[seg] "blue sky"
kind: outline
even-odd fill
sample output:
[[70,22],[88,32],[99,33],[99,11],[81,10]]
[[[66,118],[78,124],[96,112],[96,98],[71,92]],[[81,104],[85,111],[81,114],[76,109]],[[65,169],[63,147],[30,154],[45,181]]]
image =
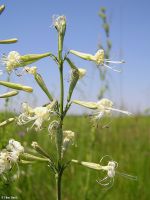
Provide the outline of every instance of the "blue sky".
[[[0,37],[1,39],[13,37],[17,37],[20,41],[16,44],[4,46],[1,45],[1,53],[7,53],[13,50],[20,52],[20,54],[37,53],[43,53],[49,51],[56,53],[57,51],[57,36],[56,32],[52,26],[52,15],[65,15],[67,19],[67,29],[64,47],[65,51],[72,49],[94,54],[95,53],[99,42],[105,42],[105,36],[101,26],[102,24],[98,14],[100,7],[105,6],[107,10],[111,25],[111,31],[110,35],[113,45],[112,54],[112,58],[117,60],[123,58],[126,62],[123,66],[123,72],[120,74],[110,71],[111,79],[110,83],[111,87],[111,93],[106,96],[114,101],[118,107],[123,104],[129,111],[136,112],[142,111],[150,106],[150,65],[149,67],[150,41],[150,11],[149,13],[150,4],[149,0],[138,1],[134,0],[112,0],[43,0],[15,0],[11,1],[5,0],[1,0],[0,4],[6,4],[6,11],[0,16],[0,22],[1,26]],[[81,100],[96,101],[100,85],[100,83],[97,69],[91,62],[84,61],[73,56],[70,57],[76,62],[77,66],[87,69],[87,77],[79,83],[73,97]],[[47,58],[36,63],[36,64],[50,89],[54,94],[57,99],[59,95],[59,90],[58,71],[57,66]],[[47,99],[43,93],[37,88],[35,83],[31,76],[24,76],[18,79],[12,74],[11,79],[21,83],[30,85],[34,87],[35,91],[34,95],[24,95],[26,101],[31,101],[31,104],[41,105],[47,101]],[[66,89],[67,91],[69,75],[68,72],[69,69],[67,65],[65,68],[65,77]],[[22,95],[17,97],[18,101],[22,102]],[[75,107],[71,111],[76,112],[79,108]]]

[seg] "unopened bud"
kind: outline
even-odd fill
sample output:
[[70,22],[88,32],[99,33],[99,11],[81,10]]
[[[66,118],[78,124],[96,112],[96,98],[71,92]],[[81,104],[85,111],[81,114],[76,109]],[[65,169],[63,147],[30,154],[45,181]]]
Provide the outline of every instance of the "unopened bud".
[[35,72],[34,77],[36,81],[40,87],[48,97],[50,101],[53,101],[53,98],[48,89],[41,75],[37,73],[36,74]]
[[67,99],[68,103],[70,101],[73,91],[79,79],[80,79],[86,74],[86,70],[81,68],[77,68],[73,62],[68,58],[66,58],[66,60],[71,68],[71,77],[69,91]]
[[61,57],[61,55],[63,48],[63,43],[66,30],[66,17],[64,16],[58,16],[55,20],[54,18],[54,23],[53,21],[54,26],[56,29],[58,33],[58,45],[59,57]]
[[20,57],[21,62],[21,66],[24,66],[30,64],[39,60],[43,58],[47,57],[51,55],[51,53],[45,53],[43,54],[30,54],[24,55]]
[[19,84],[14,83],[5,81],[0,81],[0,85],[7,86],[5,87],[12,88],[18,90],[22,90],[26,92],[30,92],[28,93],[33,92],[33,89],[31,87],[27,86],[26,86]]
[[14,96],[15,96],[20,92],[13,90],[15,91],[11,91],[0,95],[0,98],[6,98]]
[[19,40],[16,38],[11,38],[13,39],[0,40],[0,44],[10,44],[15,43]]
[[54,20],[53,24],[54,22],[54,26],[58,32],[59,33],[64,36],[66,29],[66,17],[64,16],[59,16],[55,19]]
[[31,145],[38,153],[47,158],[49,158],[49,155],[44,151],[46,150],[42,150],[44,149],[40,146],[39,145],[37,142],[33,141]]
[[6,126],[7,125],[13,122],[14,122],[15,118],[10,118],[0,123],[0,127]]
[[49,159],[47,159],[33,155],[26,153],[25,152],[22,156],[23,159],[29,159],[30,161],[30,159],[34,161],[49,161]]
[[103,168],[100,164],[89,162],[80,161],[76,160],[71,160],[72,162],[83,166],[88,168],[98,170],[102,170]]
[[85,53],[79,52],[74,50],[70,50],[69,52],[85,60],[93,61],[94,57],[93,59],[93,55]]
[[70,100],[75,87],[79,79],[79,73],[78,69],[73,69],[71,72],[71,77],[69,89],[67,100],[69,103]]
[[90,109],[97,109],[98,108],[97,103],[93,102],[84,102],[86,101],[73,100],[72,102],[74,103],[82,106]]

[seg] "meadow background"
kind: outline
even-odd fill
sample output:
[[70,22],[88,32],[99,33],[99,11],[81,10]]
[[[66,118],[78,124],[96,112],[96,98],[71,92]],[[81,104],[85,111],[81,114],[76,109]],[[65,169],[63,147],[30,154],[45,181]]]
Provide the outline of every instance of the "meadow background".
[[[75,106],[71,109],[70,114],[66,119],[64,124],[66,129],[70,129],[78,133],[77,138],[76,145],[71,147],[68,153],[68,159],[71,158],[88,161],[89,154],[93,152],[92,162],[98,162],[102,156],[109,155],[120,164],[117,171],[137,176],[137,181],[132,181],[125,177],[116,175],[113,187],[107,190],[96,183],[96,179],[101,176],[99,172],[91,171],[80,166],[71,165],[64,175],[63,180],[63,200],[70,200],[82,199],[89,200],[101,199],[112,200],[146,200],[150,199],[150,183],[149,179],[150,167],[150,142],[149,111],[150,99],[149,58],[150,46],[148,45],[150,32],[149,19],[150,16],[149,11],[150,2],[147,0],[142,1],[118,0],[91,1],[83,0],[72,1],[68,0],[45,0],[44,2],[40,0],[28,0],[24,1],[16,0],[12,1],[2,0],[0,3],[6,5],[6,10],[0,18],[1,30],[1,38],[12,37],[18,37],[20,41],[16,44],[5,46],[1,46],[1,53],[8,53],[9,51],[16,50],[22,54],[33,53],[42,53],[51,50],[56,54],[57,40],[55,31],[52,27],[52,15],[57,14],[64,14],[67,18],[67,30],[65,44],[65,50],[73,49],[89,53],[95,53],[98,43],[106,40],[105,36],[101,27],[101,21],[98,15],[99,10],[101,6],[105,6],[108,12],[111,29],[111,39],[113,44],[112,55],[112,59],[125,59],[126,63],[123,67],[123,73],[119,74],[111,73],[111,90],[105,95],[116,103],[116,107],[124,108],[134,113],[134,117],[115,117],[109,128],[104,128],[98,127],[96,130],[96,139],[93,146],[91,143],[92,134],[88,116],[84,109]],[[20,200],[28,200],[55,199],[55,185],[54,178],[51,172],[47,173],[48,166],[39,163],[34,165],[24,166],[19,167],[21,173],[20,178],[11,183],[7,182],[0,182],[0,196],[15,196]],[[47,103],[47,99],[35,84],[33,80],[27,76],[17,77],[11,74],[11,80],[32,86],[35,94],[31,95],[22,94],[13,98],[7,103],[2,99],[0,105],[1,110],[0,117],[0,122],[20,112],[21,102],[27,101],[34,107]],[[26,146],[29,146],[34,140],[54,155],[54,145],[48,134],[44,130],[38,134],[33,130],[27,133],[25,127],[19,127],[14,124],[0,129],[0,148],[4,148],[10,138],[14,138]],[[87,69],[87,76],[76,89],[73,98],[91,101],[96,101],[100,85],[99,78],[95,65],[72,57],[78,65]],[[55,64],[47,59],[38,62],[37,66],[56,99],[59,95],[58,76]],[[89,187],[86,186],[86,176],[90,176]],[[66,85],[68,84],[68,79],[67,68],[65,77]],[[3,78],[7,78],[6,72]],[[7,90],[3,88],[1,93]]]
[[[104,129],[98,128],[96,131],[96,139],[93,146],[91,143],[90,125],[87,121],[87,117],[83,116],[68,116],[65,122],[66,129],[73,129],[78,135],[76,145],[71,147],[67,155],[67,158],[73,158],[81,160],[87,160],[92,150],[93,152],[93,157],[91,161],[98,162],[103,155],[111,155],[114,160],[118,161],[119,165],[117,171],[136,176],[138,177],[137,181],[129,180],[127,177],[116,175],[113,187],[108,190],[95,182],[103,173],[93,171],[81,166],[76,166],[72,164],[64,174],[62,186],[63,192],[63,200],[69,200],[84,199],[91,200],[100,199],[113,200],[111,199],[120,200],[120,199],[127,200],[133,200],[137,199],[142,200],[148,200],[150,196],[150,183],[149,179],[150,161],[150,138],[149,117],[145,117],[137,116],[133,118],[115,118],[110,128]],[[55,199],[55,180],[52,173],[47,174],[48,165],[41,163],[24,166],[19,166],[21,175],[19,179],[9,184],[1,182],[0,189],[0,195],[15,196],[23,200],[29,199],[33,200],[48,199]],[[24,134],[26,132],[25,127],[21,129],[13,125],[11,125],[0,131],[1,143],[1,147],[4,147],[7,143],[8,139],[13,137],[29,147],[32,141],[37,141],[43,148],[47,149],[49,153],[54,154],[55,150],[54,145],[49,136],[44,131],[39,133],[34,132],[34,131]],[[88,190],[86,184],[86,179],[90,172],[90,180]],[[1,113],[1,119],[5,118]]]

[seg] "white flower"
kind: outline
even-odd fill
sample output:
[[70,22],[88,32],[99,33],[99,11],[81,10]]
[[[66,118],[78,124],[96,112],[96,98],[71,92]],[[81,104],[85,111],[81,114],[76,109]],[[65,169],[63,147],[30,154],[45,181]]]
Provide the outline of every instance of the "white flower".
[[24,152],[24,148],[21,144],[20,142],[13,140],[15,139],[11,139],[10,138],[9,143],[6,148],[9,150],[14,152],[15,151],[19,153],[19,154]]
[[27,103],[23,103],[22,106],[23,109],[23,113],[19,115],[17,123],[19,125],[23,125],[28,123],[29,122],[34,121],[34,122],[31,128],[35,126],[35,130],[37,131],[41,130],[43,122],[45,121],[49,121],[52,114],[53,113],[54,113],[50,105],[50,103],[48,106],[44,107],[38,107],[34,108],[34,109],[30,107]]
[[117,64],[121,64],[125,62],[123,61],[112,61],[108,59],[105,59],[104,49],[103,51],[103,49],[99,49],[93,57],[93,60],[97,63],[95,64],[100,65],[113,70],[119,72],[120,72],[120,71],[108,65],[110,63]]
[[11,169],[11,164],[9,160],[9,155],[7,151],[5,150],[4,150],[0,152],[0,174],[1,174],[6,171],[10,169]]
[[19,159],[20,153],[17,151],[11,151],[13,152],[9,152],[9,160],[13,163],[17,163],[17,162]]
[[3,56],[3,59],[2,60],[6,67],[7,72],[11,72],[12,71],[21,64],[21,56],[18,52],[14,51],[12,51],[7,55],[9,56]]
[[62,158],[64,154],[64,153],[68,148],[69,146],[74,144],[75,134],[73,131],[69,130],[65,130],[64,132],[63,130],[63,136],[62,151]]
[[113,178],[115,175],[115,168],[119,165],[114,161],[109,161],[107,166],[103,166],[102,169],[106,171],[107,171],[107,176],[111,178]]
[[6,147],[6,148],[9,152],[9,160],[12,162],[17,162],[19,158],[19,157],[23,152],[24,154],[24,148],[21,144],[20,142],[13,140],[15,139],[11,139],[10,138],[9,143]]
[[81,165],[85,167],[99,171],[101,171],[101,170],[107,173],[106,174],[103,179],[96,180],[100,185],[105,186],[109,186],[109,188],[112,187],[113,183],[114,183],[114,179],[116,174],[123,176],[131,180],[137,180],[137,177],[123,173],[121,173],[117,171],[116,170],[118,166],[118,163],[117,162],[112,160],[107,162],[109,163],[106,165],[102,165],[102,160],[106,157],[111,157],[108,155],[105,156],[101,158],[103,159],[101,159],[99,164],[90,162],[81,161],[75,160],[70,160],[74,163]]
[[120,70],[115,69],[115,68],[108,65],[108,63],[119,64],[121,64],[125,62],[123,61],[112,61],[108,59],[105,59],[105,54],[103,49],[99,49],[95,54],[96,55],[88,54],[72,50],[70,50],[71,53],[77,56],[78,56],[83,59],[95,62],[98,65],[103,66],[107,68],[111,69],[115,71],[120,72]]
[[23,153],[24,153],[24,148],[20,143],[20,142],[13,140],[15,139],[11,139],[10,138],[9,143],[6,147],[6,149],[3,149],[0,153],[0,174],[1,174],[11,169],[13,164],[17,164],[17,163],[19,160],[20,155]]
[[122,113],[128,115],[132,115],[130,112],[114,108],[113,107],[113,102],[108,99],[104,98],[102,100],[98,101],[96,105],[97,105],[97,107],[96,112],[92,115],[95,115],[94,119],[99,119],[103,117],[105,114],[106,116],[111,114],[112,111],[114,111]]
[[101,169],[105,171],[107,171],[107,175],[103,178],[99,180],[96,181],[101,185],[106,186],[112,186],[113,182],[114,182],[114,178],[116,173],[116,168],[118,167],[118,163],[114,161],[109,161],[107,165],[105,166],[101,166]]

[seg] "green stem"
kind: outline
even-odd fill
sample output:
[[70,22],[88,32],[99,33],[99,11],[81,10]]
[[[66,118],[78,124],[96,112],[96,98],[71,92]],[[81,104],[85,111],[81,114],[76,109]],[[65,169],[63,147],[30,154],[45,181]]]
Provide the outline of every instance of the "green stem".
[[60,111],[61,121],[63,121],[63,111],[64,97],[64,88],[63,73],[63,64],[61,60],[59,67],[60,75]]
[[62,50],[63,44],[60,35],[58,35],[58,63],[60,78],[60,97],[59,108],[60,118],[59,131],[57,137],[58,145],[59,145],[57,149],[58,158],[57,163],[57,172],[55,176],[56,180],[56,190],[57,200],[61,200],[61,180],[63,172],[62,167],[62,159],[61,155],[62,149],[63,131],[62,125],[63,127],[64,111],[64,86],[63,71],[63,67]]
[[63,173],[59,172],[55,175],[56,181],[56,196],[57,198],[55,199],[60,200],[61,200],[61,182],[62,174]]

